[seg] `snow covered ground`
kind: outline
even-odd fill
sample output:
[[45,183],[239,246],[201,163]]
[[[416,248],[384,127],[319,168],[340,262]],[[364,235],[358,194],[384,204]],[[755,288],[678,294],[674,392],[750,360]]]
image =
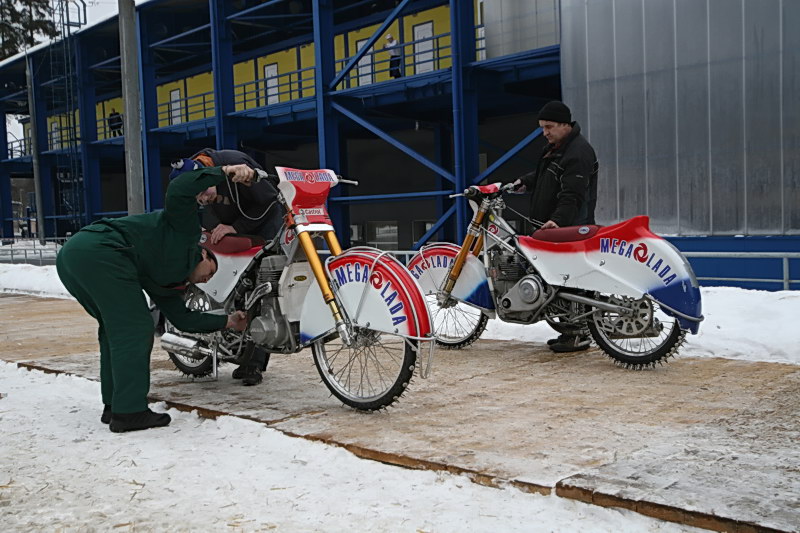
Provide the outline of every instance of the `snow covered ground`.
[[[619,509],[602,508],[552,496],[527,494],[510,487],[500,490],[479,486],[460,476],[398,468],[358,458],[342,449],[287,436],[258,423],[231,417],[208,420],[170,409],[173,422],[168,428],[116,435],[99,423],[99,383],[77,377],[30,372],[0,360],[0,512],[4,530],[224,530],[457,532],[470,531],[573,531],[595,532],[696,531]],[[800,293],[747,291],[727,288],[703,289],[705,321],[698,336],[692,336],[683,357],[724,357],[800,363],[797,347],[800,334],[789,321],[800,314]],[[52,266],[0,265],[0,291],[68,298]],[[546,326],[511,326],[494,321],[489,328],[490,337],[542,341],[552,335]],[[164,403],[153,407],[163,412]]]

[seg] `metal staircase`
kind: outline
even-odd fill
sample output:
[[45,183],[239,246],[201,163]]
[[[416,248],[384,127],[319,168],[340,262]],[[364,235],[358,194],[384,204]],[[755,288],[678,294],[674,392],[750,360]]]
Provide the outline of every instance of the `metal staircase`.
[[57,0],[54,4],[54,21],[60,30],[61,41],[48,48],[50,69],[49,94],[50,120],[57,119],[57,126],[48,133],[48,150],[55,156],[57,215],[60,221],[61,232],[75,232],[85,224],[84,193],[83,173],[80,148],[81,138],[77,115],[78,111],[79,91],[75,69],[76,61],[75,40],[72,34],[86,24],[86,6],[83,0]]

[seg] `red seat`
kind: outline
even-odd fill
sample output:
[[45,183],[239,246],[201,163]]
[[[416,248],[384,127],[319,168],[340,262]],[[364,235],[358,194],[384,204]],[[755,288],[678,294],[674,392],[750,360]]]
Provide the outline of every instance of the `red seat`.
[[218,243],[211,245],[210,232],[204,232],[203,235],[206,239],[201,244],[209,249],[216,254],[230,255],[247,251],[255,247],[261,247],[266,244],[263,238],[256,236],[233,234],[226,235]]
[[574,242],[588,239],[594,236],[602,226],[596,225],[583,225],[581,226],[572,226],[539,230],[536,231],[530,236],[534,239],[541,241],[553,242],[557,243],[562,242]]

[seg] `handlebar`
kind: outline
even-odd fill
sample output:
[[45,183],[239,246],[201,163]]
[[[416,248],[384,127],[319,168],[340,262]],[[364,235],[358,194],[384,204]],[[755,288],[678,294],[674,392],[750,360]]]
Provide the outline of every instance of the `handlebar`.
[[[279,177],[277,174],[272,174],[265,171],[261,169],[254,169],[256,174],[255,181],[257,182],[266,179],[270,180],[274,184],[278,183]],[[341,176],[337,174],[337,178],[340,183],[342,183],[356,186],[360,185],[358,181],[346,179]]]
[[338,181],[341,183],[357,186],[359,185],[359,181],[345,179],[340,175],[337,174]]
[[[477,186],[470,186],[461,193],[452,194],[447,197],[454,198],[464,196],[471,196],[471,191]],[[500,192],[506,192],[514,189],[516,183],[512,182],[511,183],[507,183],[501,186],[499,189]]]

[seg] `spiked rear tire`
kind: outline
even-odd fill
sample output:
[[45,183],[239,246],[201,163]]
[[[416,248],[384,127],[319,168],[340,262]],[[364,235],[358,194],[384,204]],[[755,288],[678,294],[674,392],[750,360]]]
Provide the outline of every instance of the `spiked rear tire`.
[[641,299],[634,302],[629,299],[610,297],[617,302],[631,305],[635,311],[633,316],[621,316],[613,312],[596,309],[593,315],[587,319],[587,324],[592,337],[600,349],[622,366],[632,369],[640,369],[653,366],[657,363],[661,363],[669,357],[674,355],[685,339],[686,331],[681,329],[677,320],[661,312],[658,306],[648,299]]

